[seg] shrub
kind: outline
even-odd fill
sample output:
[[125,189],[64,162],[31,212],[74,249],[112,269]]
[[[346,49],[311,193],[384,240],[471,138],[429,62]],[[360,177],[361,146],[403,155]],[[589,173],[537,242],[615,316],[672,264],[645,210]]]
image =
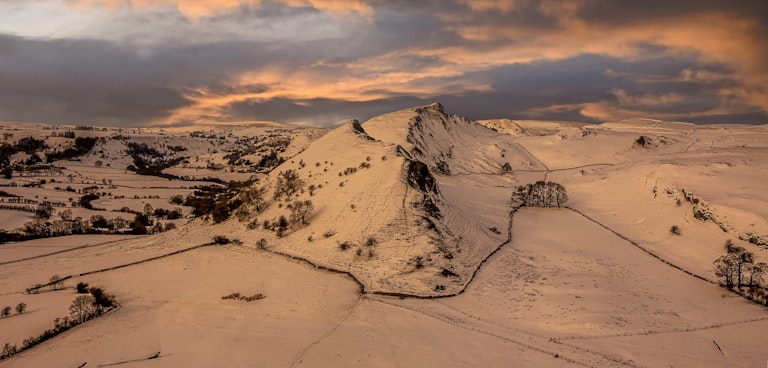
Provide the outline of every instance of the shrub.
[[642,135],[634,141],[634,145],[641,147],[646,148],[652,145],[652,139],[649,137]]
[[92,226],[92,227],[96,228],[109,229],[113,227],[110,223],[104,216],[98,215],[92,215],[90,219]]
[[175,195],[171,197],[170,198],[170,202],[178,205],[182,205],[184,201],[184,199],[182,195]]
[[85,294],[89,293],[89,287],[88,283],[83,282],[79,282],[76,286],[76,288],[77,292],[81,294]]
[[259,293],[252,296],[244,296],[239,293],[240,292],[236,292],[222,297],[221,299],[226,300],[228,299],[233,300],[239,300],[247,302],[250,302],[256,300],[264,299],[265,297],[263,294]]
[[138,221],[133,221],[135,222],[131,222],[130,226],[131,230],[131,233],[135,235],[144,235],[148,233],[147,229],[145,225]]
[[679,227],[675,225],[673,225],[670,229],[670,233],[673,235],[681,235],[681,231]]
[[4,359],[12,356],[16,354],[17,353],[17,349],[16,345],[12,345],[9,343],[5,343],[5,344],[1,353],[0,351],[0,358]]
[[347,241],[344,242],[339,244],[339,248],[343,251],[345,251],[352,247],[353,245],[353,244]]
[[88,290],[93,298],[93,305],[100,308],[105,309],[109,309],[115,306],[116,303],[113,295],[108,294],[101,288],[93,287]]
[[258,249],[266,249],[267,245],[267,242],[265,238],[262,238],[258,241],[257,241],[256,245]]
[[35,218],[40,219],[50,219],[53,213],[54,209],[52,206],[48,205],[39,205],[35,210],[34,214]]
[[16,305],[15,309],[17,313],[18,314],[22,314],[26,309],[28,304],[21,302]]
[[226,237],[227,236],[218,235],[213,237],[213,242],[219,245],[225,245],[231,243],[231,240]]
[[12,308],[9,306],[7,306],[0,310],[0,317],[2,317],[4,318],[9,316],[11,312]]

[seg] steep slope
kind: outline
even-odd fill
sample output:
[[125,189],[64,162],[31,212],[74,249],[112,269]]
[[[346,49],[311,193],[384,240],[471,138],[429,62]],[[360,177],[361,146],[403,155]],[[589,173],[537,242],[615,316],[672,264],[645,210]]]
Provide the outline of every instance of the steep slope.
[[[446,114],[439,104],[379,116],[361,125],[353,120],[320,138],[301,153],[274,170],[270,176],[256,185],[267,188],[268,208],[261,214],[254,214],[244,222],[251,222],[248,238],[263,239],[270,249],[301,257],[325,266],[350,272],[371,291],[414,294],[426,296],[451,294],[463,290],[481,261],[507,239],[510,188],[517,182],[508,173],[515,169],[527,170],[540,168],[534,159],[506,136],[464,118]],[[295,201],[311,201],[315,211],[306,225],[297,224],[284,231],[269,231],[284,215],[288,220]],[[301,189],[288,197],[275,198],[274,193],[280,176],[290,170],[297,173],[302,184]]]
[[[434,241],[436,235],[425,219],[428,215],[411,204],[421,200],[422,194],[408,185],[407,175],[403,170],[407,165],[406,160],[398,155],[394,147],[372,139],[365,134],[357,122],[350,122],[323,136],[304,151],[279,167],[265,180],[258,184],[267,187],[268,209],[247,221],[259,223],[258,227],[248,231],[251,237],[264,238],[269,249],[305,258],[321,265],[351,272],[371,290],[420,292],[431,283],[430,279],[439,272],[441,263],[436,255],[439,251]],[[265,230],[264,223],[273,224],[279,221],[280,216],[290,217],[289,205],[294,202],[310,200],[315,208],[306,225],[297,224],[280,236],[274,231]],[[301,189],[288,197],[274,198],[279,175],[293,169],[302,183]]]

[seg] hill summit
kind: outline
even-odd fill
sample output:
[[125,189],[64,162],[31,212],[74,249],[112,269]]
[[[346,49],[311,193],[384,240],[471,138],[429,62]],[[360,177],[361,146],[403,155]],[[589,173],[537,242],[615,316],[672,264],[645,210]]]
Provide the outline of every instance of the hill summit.
[[289,197],[281,197],[265,211],[253,217],[268,223],[280,222],[280,216],[289,217],[292,206],[297,202],[311,201],[314,212],[306,225],[296,226],[280,234],[265,232],[264,239],[269,248],[353,274],[369,291],[432,296],[457,293],[466,286],[480,262],[508,238],[508,216],[510,205],[504,190],[483,191],[482,187],[492,182],[511,184],[502,176],[505,164],[528,168],[537,166],[526,153],[504,139],[503,135],[463,117],[447,114],[439,103],[378,116],[364,123],[351,121],[328,133],[310,145],[307,149],[275,169],[267,178],[256,184],[269,188],[267,198],[274,199],[277,183],[286,172],[296,173],[302,187]]

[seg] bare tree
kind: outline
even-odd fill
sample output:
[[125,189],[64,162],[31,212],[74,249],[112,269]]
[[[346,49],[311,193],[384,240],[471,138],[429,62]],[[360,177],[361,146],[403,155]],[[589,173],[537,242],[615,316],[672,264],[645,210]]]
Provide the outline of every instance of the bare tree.
[[278,237],[282,237],[290,224],[288,220],[285,216],[281,215],[278,220],[273,226],[275,227],[276,234]]
[[275,200],[278,200],[283,197],[289,198],[298,191],[305,184],[299,177],[299,173],[292,169],[287,169],[289,170],[279,172],[275,188],[274,197]]
[[752,287],[761,285],[764,281],[763,279],[766,273],[768,273],[768,264],[762,262],[758,262],[760,263],[755,263],[748,266],[746,270],[749,275],[749,282],[748,286]]
[[266,201],[265,197],[266,189],[259,187],[249,187],[248,189],[244,190],[241,194],[243,200],[251,205],[257,213],[262,212],[266,207]]
[[754,263],[754,257],[752,253],[748,251],[743,247],[734,245],[730,239],[726,241],[724,246],[728,254],[732,254],[736,262],[737,270],[737,286],[740,287],[742,286],[742,277],[745,266]]
[[551,183],[555,204],[559,207],[567,201],[568,197],[567,192],[564,186],[558,183],[550,182]]
[[300,222],[303,226],[307,224],[307,218],[311,215],[314,210],[314,206],[311,200],[298,200],[288,205],[291,210],[290,219],[291,226],[293,226]]
[[73,301],[69,308],[70,313],[77,323],[82,323],[88,320],[94,314],[95,310],[95,304],[94,306],[95,298],[90,295],[78,295]]
[[733,254],[727,254],[720,257],[714,261],[715,269],[715,275],[723,279],[726,287],[731,288],[734,286],[738,271],[737,260]]

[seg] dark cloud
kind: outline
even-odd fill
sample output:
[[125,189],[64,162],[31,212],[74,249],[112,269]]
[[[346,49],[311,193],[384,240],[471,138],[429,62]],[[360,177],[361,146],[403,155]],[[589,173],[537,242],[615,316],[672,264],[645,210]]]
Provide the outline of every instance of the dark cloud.
[[166,116],[170,110],[183,106],[189,103],[181,94],[164,83],[153,78],[151,69],[146,68],[146,63],[135,54],[100,41],[83,41],[57,42],[21,39],[17,37],[3,36],[0,40],[0,81],[0,116],[6,120],[34,121],[57,123],[87,123],[111,125],[140,124]]
[[583,21],[614,26],[624,26],[641,23],[654,22],[664,19],[686,18],[694,14],[730,13],[736,16],[757,19],[768,20],[768,3],[761,0],[742,0],[737,3],[715,0],[684,1],[679,0],[611,1],[589,0],[583,2],[578,14]]

